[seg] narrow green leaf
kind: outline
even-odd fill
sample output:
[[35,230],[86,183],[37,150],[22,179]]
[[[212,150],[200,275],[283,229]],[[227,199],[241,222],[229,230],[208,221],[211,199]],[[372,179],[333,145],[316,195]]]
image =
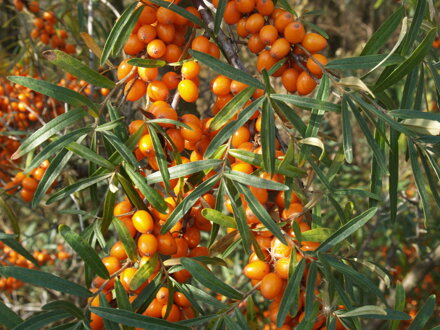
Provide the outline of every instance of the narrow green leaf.
[[[103,319],[104,325],[105,330],[120,330],[120,326],[116,323],[110,321],[106,319]],[[111,307],[105,296],[103,292],[102,291],[99,295],[99,299],[100,307],[110,308]]]
[[215,175],[199,185],[180,203],[176,207],[173,211],[169,216],[167,220],[161,229],[161,233],[164,234],[168,232],[192,207],[199,199],[202,195],[210,191],[217,183],[220,178],[219,174]]
[[324,252],[328,250],[334,246],[348,237],[360,228],[367,222],[377,213],[378,209],[376,208],[371,208],[358,216],[354,218],[341,227],[335,232],[319,246],[315,252]]
[[234,80],[236,80],[253,87],[258,88],[264,89],[265,88],[264,84],[249,74],[233,67],[221,61],[214,57],[204,53],[193,50],[189,50],[189,54],[197,60],[209,67],[211,69]]
[[63,311],[70,314],[80,320],[85,318],[84,317],[82,310],[74,304],[72,302],[64,300],[56,300],[51,302],[50,302],[41,307],[43,308],[42,309],[47,311],[54,310]]
[[317,275],[317,267],[316,262],[312,262],[310,265],[308,273],[307,280],[305,296],[305,319],[309,318],[313,310],[315,294],[316,281]]
[[276,138],[275,127],[274,113],[271,104],[269,100],[265,100],[263,104],[262,111],[262,118],[261,133],[260,131],[261,138],[262,156],[265,170],[272,176],[275,170],[275,159],[276,161],[275,152],[275,142]]
[[377,53],[381,48],[389,39],[397,28],[402,20],[405,14],[405,10],[404,6],[400,6],[400,8],[393,13],[378,29],[372,36],[367,43],[361,53],[361,56],[369,55]]
[[32,201],[32,207],[35,208],[43,198],[47,192],[53,184],[59,177],[63,169],[69,161],[73,154],[73,153],[68,151],[64,149],[59,152],[51,162],[48,168],[47,168],[43,177],[40,181],[35,192],[34,197]]
[[211,141],[206,150],[204,154],[204,158],[210,158],[221,145],[226,141],[242,126],[246,123],[257,110],[258,107],[260,106],[264,99],[260,98],[253,102],[239,113],[237,120],[234,120],[225,125],[214,137]]
[[117,194],[113,193],[109,188],[106,193],[103,206],[101,228],[101,233],[104,234],[106,233],[112,221],[113,217],[113,211],[115,203],[116,195]]
[[2,302],[1,300],[0,302],[0,324],[12,329],[13,328],[23,322],[23,321],[20,316],[19,316]]
[[129,58],[128,64],[138,67],[151,68],[158,68],[163,67],[167,65],[167,62],[163,60],[148,59],[140,58],[131,58],[130,60]]
[[[229,152],[230,155],[250,164],[257,166],[262,167],[263,164],[262,155],[248,151],[239,149],[231,149]],[[286,164],[281,167],[281,160],[275,160],[275,173],[279,173],[294,178],[304,176],[306,175],[306,172],[303,170],[293,166],[293,165]]]
[[112,222],[117,232],[119,240],[121,241],[123,245],[127,255],[133,262],[137,261],[138,257],[137,248],[136,244],[134,240],[131,236],[127,228],[123,222],[115,217]]
[[168,207],[161,195],[154,189],[148,185],[145,179],[139,172],[135,171],[126,164],[124,167],[128,175],[132,181],[137,187],[145,197],[152,206],[162,213],[166,213],[168,208]]
[[158,255],[156,254],[141,266],[136,272],[132,278],[130,282],[130,287],[133,291],[138,289],[142,284],[148,280],[148,279],[153,273],[158,261]]
[[87,265],[89,265],[94,272],[99,276],[105,279],[109,279],[109,274],[106,267],[102,262],[98,255],[95,251],[87,242],[83,240],[81,236],[72,231],[68,226],[62,224],[59,228],[59,231],[61,235],[65,240]]
[[103,135],[105,139],[110,142],[112,146],[116,149],[123,158],[126,161],[136,167],[139,165],[139,164],[136,158],[129,148],[114,134],[111,132],[105,131]]
[[30,317],[20,324],[13,328],[15,330],[35,330],[43,328],[49,324],[53,323],[53,322],[61,320],[71,316],[70,314],[65,312],[61,310],[54,311],[47,312],[39,313]]
[[170,188],[170,174],[168,168],[168,163],[166,157],[165,151],[161,144],[159,137],[157,133],[155,124],[149,124],[149,132],[152,139],[153,147],[155,153],[155,157],[160,171],[161,176],[165,186],[165,190],[168,192]]
[[288,244],[285,238],[280,229],[267,211],[252,193],[248,187],[240,183],[235,183],[236,188],[240,193],[244,195],[245,199],[247,202],[250,209],[266,228],[278,238],[283,244],[287,245]]
[[133,311],[133,309],[128,296],[127,292],[123,286],[118,278],[116,278],[115,281],[115,288],[117,305],[119,309],[130,311]]
[[307,127],[300,116],[295,112],[295,110],[290,107],[285,103],[274,99],[271,99],[272,105],[279,117],[280,116],[284,120],[288,120],[300,134],[300,136],[304,137],[305,135],[306,129]]
[[44,272],[37,270],[20,267],[12,266],[0,267],[0,273],[5,277],[12,277],[18,280],[48,289],[50,289],[64,293],[73,295],[81,297],[88,297],[92,295],[90,291],[83,287],[77,284],[54,275]]
[[380,168],[387,174],[388,171],[384,154],[376,142],[369,128],[367,123],[354,103],[348,98],[347,99],[348,103],[359,125],[367,140],[367,141],[371,148]]
[[373,92],[377,93],[382,91],[392,86],[396,83],[400,81],[406,75],[413,70],[415,66],[419,65],[423,60],[426,55],[430,50],[432,46],[432,42],[434,41],[437,30],[436,28],[432,28],[427,34],[424,38],[419,45],[407,59],[403,62],[392,72],[386,78],[379,80],[377,84],[373,88]]
[[22,143],[18,149],[11,157],[11,159],[17,159],[21,157],[29,152],[39,146],[52,136],[63,129],[73,124],[84,117],[86,114],[86,112],[80,109],[74,109],[58,116],[39,129],[34,133],[22,142]]
[[204,208],[202,211],[202,216],[208,220],[213,222],[223,227],[232,228],[237,228],[236,222],[235,221],[233,217],[228,216],[217,210],[208,208]]
[[[401,283],[397,283],[395,293],[395,310],[398,311],[403,312],[404,309],[406,305],[406,294],[402,284]],[[397,330],[399,325],[399,320],[393,320],[390,324],[389,329],[392,330]]]
[[298,264],[293,273],[289,277],[286,288],[280,303],[276,324],[277,327],[281,327],[284,324],[286,316],[287,316],[292,305],[295,301],[299,299],[298,293],[299,291],[298,289],[304,272],[305,264],[305,259],[303,258]]
[[250,98],[255,91],[255,87],[248,87],[242,91],[238,94],[233,97],[220,111],[216,114],[209,127],[211,130],[215,131],[223,127],[227,122],[233,118],[233,117],[243,106]]
[[109,170],[113,170],[115,167],[115,165],[105,158],[96,153],[87,147],[79,143],[75,142],[71,142],[70,144],[66,146],[66,149],[92,162]]
[[303,241],[322,242],[324,241],[334,233],[334,230],[329,228],[317,227],[319,228],[314,228],[310,230],[301,233],[301,236]]
[[[89,98],[70,89],[53,84],[46,81],[29,77],[21,76],[9,76],[8,79],[12,82],[24,86],[44,95],[48,96],[57,100],[61,102],[64,102],[76,107],[86,106],[92,110],[91,116],[97,117],[98,107]],[[56,117],[56,119],[60,117]]]
[[224,187],[227,194],[231,203],[236,224],[242,240],[243,247],[247,253],[250,249],[252,235],[251,235],[244,210],[243,202],[240,195],[237,190],[233,182],[229,180],[224,180]]
[[122,117],[120,117],[116,119],[106,123],[100,125],[95,128],[95,132],[106,132],[104,131],[112,130],[122,125],[124,118]]
[[31,163],[29,164],[24,172],[25,174],[28,173],[33,169],[39,166],[44,160],[49,159],[52,155],[68,145],[72,142],[81,137],[92,131],[92,127],[84,127],[86,128],[81,128],[74,131],[68,133],[60,137],[57,137],[57,139],[46,146],[33,158]]
[[426,188],[418,159],[418,155],[414,143],[410,140],[408,140],[408,148],[409,156],[417,189],[419,193],[422,204],[423,214],[424,212],[425,227],[428,219],[431,219],[431,213],[429,200],[429,196],[426,190]]
[[224,295],[233,299],[242,299],[243,295],[239,292],[216,277],[212,272],[208,270],[204,267],[198,262],[190,258],[181,258],[181,262],[184,267],[191,273],[194,279],[206,287],[216,292]]
[[115,55],[120,51],[128,38],[140,15],[143,9],[142,6],[136,9],[138,3],[133,3],[125,9],[125,10],[116,22],[109,34],[103,48],[102,55],[100,61],[100,65],[104,65],[108,58],[109,58],[110,54]]
[[190,328],[176,323],[172,323],[161,319],[147,316],[129,311],[111,308],[99,307],[91,307],[90,309],[92,312],[105,319],[107,319],[119,324],[122,324],[138,328],[142,328],[152,330],[177,329],[190,329]]
[[214,29],[213,31],[215,36],[217,36],[219,32],[224,15],[225,8],[228,1],[226,0],[219,0],[218,3],[217,10],[215,16]]
[[72,194],[83,190],[95,184],[105,180],[112,176],[112,174],[106,173],[107,174],[96,175],[98,176],[87,177],[78,181],[71,185],[67,186],[53,194],[51,196],[47,201],[46,204],[50,204],[52,203],[66,198]]
[[415,10],[410,28],[406,36],[403,45],[402,43],[401,53],[404,55],[408,54],[415,41],[417,40],[421,29],[420,28],[424,19],[426,11],[428,1],[417,1],[417,5]]
[[147,208],[142,198],[140,197],[138,192],[133,185],[129,179],[119,173],[117,175],[118,180],[121,184],[127,196],[132,204],[139,210],[146,210]]
[[[330,70],[336,69],[343,70],[359,70],[364,69],[366,70],[374,68],[377,65],[381,63],[381,67],[386,66],[384,67],[399,64],[406,59],[402,56],[397,54],[393,54],[387,58],[388,54],[378,54],[376,55],[370,55],[351,57],[333,60],[328,63],[325,67]],[[383,63],[381,62],[386,59]]]
[[[224,161],[216,159],[211,159],[209,160],[202,160],[173,166],[168,169],[170,174],[170,179],[180,178],[195,173],[217,167]],[[157,182],[162,182],[162,177],[159,171],[149,174],[146,178],[148,184],[159,183]]]
[[278,182],[271,180],[264,179],[254,175],[247,174],[242,172],[234,171],[224,172],[224,176],[234,181],[239,182],[243,184],[248,185],[259,188],[280,191],[284,191],[289,189],[287,186]]
[[307,110],[318,109],[324,111],[336,112],[340,112],[341,110],[340,106],[336,104],[326,101],[322,101],[311,98],[296,95],[288,94],[272,94],[271,97],[273,99],[289,103],[299,107],[302,109]]
[[95,86],[111,89],[115,87],[115,83],[106,77],[93,70],[82,62],[75,58],[62,51],[58,50],[48,50],[42,53],[48,61],[59,67],[65,71],[70,73],[78,78],[78,80],[83,80]]
[[351,164],[353,160],[353,156],[352,135],[352,128],[350,118],[350,113],[348,109],[347,97],[344,93],[341,105],[341,115],[342,127],[343,143],[344,155],[347,162]]
[[408,328],[408,330],[412,330],[423,329],[426,324],[433,313],[435,309],[436,305],[436,295],[433,294],[429,296],[427,300],[421,308],[412,322]]

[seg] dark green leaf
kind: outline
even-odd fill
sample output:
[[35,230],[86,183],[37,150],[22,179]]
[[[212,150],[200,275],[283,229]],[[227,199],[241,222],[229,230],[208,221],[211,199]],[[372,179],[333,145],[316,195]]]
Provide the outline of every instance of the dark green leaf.
[[84,117],[86,114],[86,112],[80,109],[74,109],[58,116],[39,129],[29,137],[23,141],[18,149],[11,157],[11,159],[17,159],[21,157],[29,152],[39,146],[52,136],[63,129],[73,124]]
[[369,40],[361,53],[361,56],[369,55],[377,53],[381,48],[389,39],[397,28],[402,20],[405,14],[405,10],[404,6],[400,6],[400,8],[393,13],[375,32]]
[[[31,89],[37,92],[55,99],[61,102],[64,102],[76,107],[86,106],[92,110],[91,115],[97,118],[98,107],[89,98],[70,89],[53,84],[48,82],[44,80],[36,79],[30,77],[20,76],[9,76],[8,79],[13,82]],[[57,116],[54,120],[58,118]]]
[[168,207],[161,195],[154,189],[147,184],[147,180],[138,172],[133,169],[126,164],[124,167],[128,175],[132,181],[137,187],[145,197],[151,205],[161,213],[166,213],[168,208]]
[[258,88],[264,89],[265,85],[249,74],[233,67],[221,61],[214,57],[204,53],[193,50],[189,50],[190,55],[194,57],[197,60],[204,64],[211,69],[234,80],[236,80],[253,87]]
[[352,135],[352,128],[350,120],[350,113],[348,109],[347,97],[344,93],[341,105],[341,115],[342,127],[343,143],[344,155],[347,162],[351,164],[353,160],[353,156]]
[[293,273],[289,277],[286,288],[283,294],[282,300],[281,300],[277,317],[276,323],[277,327],[281,327],[284,324],[286,316],[287,316],[292,305],[295,301],[299,299],[298,293],[299,291],[298,289],[302,278],[305,266],[305,259],[303,258],[298,264]]
[[73,184],[63,188],[55,193],[51,195],[51,197],[47,200],[46,204],[50,204],[59,200],[65,199],[72,194],[83,190],[95,184],[105,180],[112,176],[111,172],[106,174],[103,174],[95,176],[89,177],[79,180]]
[[128,6],[116,22],[109,34],[105,43],[100,61],[101,66],[106,62],[110,55],[117,55],[122,48],[132,31],[143,9],[142,5],[136,9],[138,3],[134,3]]
[[5,326],[8,328],[12,328],[20,324],[20,323],[24,321],[13,311],[8,307],[1,301],[0,302],[0,324]]
[[90,310],[94,313],[102,317],[102,318],[110,320],[116,323],[122,324],[134,327],[147,329],[152,330],[177,329],[190,329],[188,327],[174,323],[169,322],[164,320],[143,315],[139,314],[129,311],[111,308],[97,307],[91,307]]
[[336,231],[328,238],[317,248],[316,252],[324,252],[331,248],[348,237],[360,228],[367,222],[377,213],[378,209],[376,208],[371,208],[358,216],[354,218],[345,224]]
[[13,266],[0,267],[0,272],[3,276],[8,277],[12,277],[18,280],[31,284],[45,288],[50,289],[64,293],[70,294],[81,297],[88,297],[92,294],[85,288],[75,283],[66,280],[57,276],[44,272],[36,270]]
[[213,31],[215,36],[217,36],[219,32],[224,15],[225,8],[228,1],[226,0],[219,0],[218,3],[217,10],[215,16],[214,29]]
[[211,157],[220,146],[226,141],[242,126],[248,121],[255,112],[260,105],[264,99],[260,98],[253,102],[239,113],[237,120],[234,120],[226,124],[214,137],[211,141],[206,150],[203,157],[207,158]]
[[12,235],[6,234],[1,231],[0,232],[0,241],[4,243],[4,244],[8,246],[19,254],[26,258],[28,260],[32,262],[35,266],[39,267],[39,264],[37,260],[33,257],[31,253],[26,250],[16,239],[17,237],[16,235]]
[[235,299],[242,299],[243,295],[239,292],[216,277],[212,272],[208,270],[204,267],[198,262],[190,258],[181,258],[181,262],[184,267],[191,273],[194,279],[206,287],[216,292],[224,295],[230,298]]
[[60,50],[47,50],[43,54],[47,60],[78,78],[78,80],[83,80],[95,86],[111,89],[115,87],[115,83],[104,76],[93,70],[82,62]]
[[105,131],[107,132],[103,132],[105,137],[119,153],[123,158],[126,161],[136,167],[139,165],[139,164],[136,158],[129,148],[114,134],[111,132]]
[[408,330],[414,330],[423,329],[426,324],[433,313],[435,309],[436,305],[436,295],[433,294],[429,296],[429,297],[425,303],[420,309],[416,316],[408,328]]
[[87,242],[83,240],[81,236],[72,231],[68,226],[62,224],[59,228],[59,231],[61,235],[72,248],[93,271],[99,276],[105,279],[109,279],[109,274],[106,267],[102,262],[98,255],[95,251]]
[[[376,55],[371,55],[351,57],[333,60],[328,63],[325,67],[330,70],[334,69],[345,70],[357,70],[364,69],[368,70],[373,68],[384,60],[389,54],[378,54]],[[399,64],[404,60],[404,57],[396,54],[391,54],[380,66],[389,66]]]
[[[403,312],[404,309],[406,305],[406,294],[404,289],[401,283],[397,283],[395,293],[395,310],[398,311]],[[399,325],[399,320],[395,320],[390,323],[390,325],[389,329],[392,330],[397,330]]]
[[160,171],[159,171],[161,175],[161,179],[165,186],[165,190],[168,192],[170,188],[170,174],[168,168],[168,163],[166,157],[165,151],[161,144],[159,137],[157,133],[155,124],[149,124],[149,130],[150,136],[152,140],[155,157]]
[[274,112],[272,108],[271,103],[266,99],[263,104],[262,110],[261,133],[260,131],[261,139],[262,157],[265,170],[272,176],[275,171],[275,159],[276,161],[275,153],[276,149],[275,144],[276,136],[275,127]]
[[167,220],[161,229],[161,233],[164,234],[168,232],[192,207],[199,199],[202,195],[210,191],[216,184],[220,178],[219,174],[217,174],[207,180],[199,185],[180,203],[176,207],[173,211],[169,216]]
[[255,87],[248,87],[242,91],[238,94],[233,97],[220,111],[216,114],[209,127],[211,130],[215,131],[223,127],[227,122],[233,118],[233,117],[243,106],[250,98],[255,91]]
[[84,318],[84,316],[82,310],[74,304],[72,302],[64,300],[56,300],[46,304],[41,308],[46,311],[53,310],[63,311],[70,314],[80,320]]
[[428,1],[417,1],[417,5],[413,17],[410,28],[406,35],[403,43],[401,49],[401,53],[404,55],[408,54],[412,46],[417,39],[420,32],[420,27],[425,16]]
[[115,167],[112,163],[102,156],[101,156],[93,151],[87,147],[76,142],[72,142],[65,148],[84,158],[92,162],[109,170],[113,170]]
[[64,319],[72,315],[69,314],[61,310],[54,311],[46,312],[34,315],[27,319],[22,323],[13,328],[13,330],[35,330],[43,328],[49,324],[59,320]]
[[139,268],[136,272],[132,278],[130,282],[130,286],[131,290],[135,291],[136,290],[144,283],[148,280],[148,279],[153,273],[158,261],[158,255],[156,254],[152,257]]
[[137,248],[136,244],[134,240],[131,236],[127,228],[124,223],[120,220],[116,218],[113,218],[113,225],[114,225],[118,235],[118,237],[121,241],[123,245],[127,255],[133,262],[137,261],[138,257]]
[[296,95],[286,94],[272,94],[271,97],[273,99],[289,103],[299,107],[306,110],[317,109],[325,111],[336,112],[340,112],[341,110],[340,106],[336,104],[326,101],[322,101],[311,98]]
[[289,188],[285,185],[275,181],[271,180],[264,179],[254,175],[247,174],[242,172],[234,171],[224,172],[224,176],[234,181],[239,182],[243,184],[248,185],[259,188],[279,191],[288,190]]
[[12,208],[8,205],[4,199],[0,196],[0,210],[1,208],[3,214],[8,218],[11,224],[11,226],[15,234],[16,234],[18,238],[20,234],[20,229],[18,224],[18,220],[16,215]]
[[377,93],[389,88],[396,83],[400,82],[403,77],[413,70],[415,66],[419,65],[423,60],[426,55],[430,50],[432,46],[432,42],[434,41],[437,29],[433,27],[428,33],[419,45],[407,59],[403,62],[392,72],[386,77],[384,79],[378,80],[378,82],[373,88],[373,92]]

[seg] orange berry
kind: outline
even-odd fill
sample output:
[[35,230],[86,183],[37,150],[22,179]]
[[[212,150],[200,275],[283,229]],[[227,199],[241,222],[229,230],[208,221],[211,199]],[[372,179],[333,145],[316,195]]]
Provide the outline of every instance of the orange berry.
[[[294,215],[303,211],[303,208],[301,204],[293,202],[294,203],[291,203],[288,209],[286,207],[282,212],[282,218],[287,219]],[[300,217],[296,217],[295,220],[296,222],[300,222],[302,220],[303,216],[298,216]]]
[[235,0],[237,10],[242,13],[249,13],[253,11],[255,7],[255,0]]
[[209,39],[203,36],[199,36],[195,38],[194,38],[191,44],[191,48],[194,50],[205,53],[209,53],[210,44]]
[[252,34],[251,36],[248,40],[248,44],[247,45],[249,49],[252,53],[257,54],[261,52],[264,49],[265,45],[262,41],[258,33],[254,33],[256,34]]
[[167,305],[163,305],[161,313],[162,317],[163,318],[170,322],[176,322],[180,320],[181,314],[180,309],[174,304],[172,304],[170,311],[167,317],[165,319],[167,309]]
[[[117,76],[119,80],[120,80],[126,77],[132,70],[133,66],[127,63],[129,59],[125,59],[127,60],[123,60],[119,65],[117,71]],[[134,70],[130,78],[134,78],[135,74],[135,72]]]
[[315,53],[320,51],[326,48],[327,46],[327,40],[322,36],[316,33],[307,33],[302,41],[302,43],[303,47],[307,49],[310,53]]
[[198,98],[198,88],[196,84],[191,80],[187,79],[181,81],[178,85],[178,91],[182,99],[187,102],[191,103],[195,102]]
[[146,91],[146,87],[145,82],[139,79],[133,79],[128,81],[125,87],[124,92],[128,101],[132,101],[133,102],[138,100],[145,95]]
[[277,61],[271,55],[270,51],[266,50],[263,50],[258,56],[257,60],[257,64],[256,64],[258,72],[260,72],[260,74],[263,69],[269,70]]
[[156,294],[156,297],[157,301],[163,305],[166,305],[168,302],[169,291],[167,287],[161,287]]
[[139,210],[133,214],[132,219],[133,224],[137,231],[141,233],[151,233],[154,229],[154,221],[152,217],[147,211],[143,210]]
[[157,24],[156,28],[158,39],[160,39],[166,43],[168,44],[172,42],[174,40],[176,32],[175,31],[175,26],[172,24],[164,24],[161,23]]
[[144,25],[140,27],[137,33],[137,38],[145,44],[147,44],[156,38],[157,34],[156,28],[154,26],[148,25]]
[[159,7],[156,12],[156,17],[158,22],[164,24],[172,24],[175,22],[176,18],[176,13],[173,11],[164,7]]
[[34,191],[30,191],[25,189],[22,189],[20,192],[21,198],[22,196],[23,201],[27,202],[31,202],[34,196]]
[[327,58],[324,56],[320,54],[313,54],[312,57],[309,57],[307,63],[307,67],[310,72],[319,78],[320,77],[321,77],[323,73],[321,68],[316,62],[320,63],[322,65],[320,66],[325,66],[328,62]]
[[150,135],[148,134],[147,134],[143,136],[142,137],[139,141],[139,149],[145,157],[150,157],[154,155],[154,149],[152,139]]
[[263,261],[259,260],[257,260],[246,265],[243,271],[244,275],[249,278],[253,280],[261,280],[269,273],[270,269],[269,264]]
[[27,177],[23,179],[22,183],[21,183],[23,188],[29,191],[33,192],[37,189],[38,183],[36,180],[30,177]]
[[284,11],[284,12],[277,16],[274,23],[275,26],[280,33],[283,33],[287,25],[294,21],[294,17],[293,16],[290,12]]
[[176,73],[172,71],[168,71],[170,72],[165,73],[162,78],[162,81],[167,85],[168,89],[172,90],[177,88],[180,81],[179,75]]
[[272,0],[257,0],[256,3],[256,8],[258,12],[259,13],[264,16],[268,16],[271,15],[274,10],[274,4]]
[[177,251],[177,245],[174,238],[173,237],[170,233],[165,233],[167,234],[161,235],[162,234],[157,235],[157,244],[158,242],[157,248],[159,252],[160,253],[164,255],[171,255],[176,253]]
[[237,24],[241,18],[241,13],[238,9],[236,2],[237,1],[228,1],[225,8],[224,15],[224,20],[226,24],[232,25]]
[[266,275],[265,275],[261,282],[260,289],[263,296],[267,299],[272,299],[274,298],[281,293],[283,286],[283,280],[275,273],[270,273]]
[[167,99],[169,95],[169,90],[167,86],[164,82],[156,80],[148,84],[147,91],[147,93],[150,99],[155,100],[153,101],[161,100],[163,101]]
[[250,133],[248,128],[246,126],[242,126],[235,131],[232,137],[231,143],[234,148],[238,148],[242,143],[249,141],[250,137]]
[[149,234],[142,234],[139,238],[137,244],[138,249],[141,254],[141,255],[150,256],[154,255],[158,249],[158,240],[155,235]]
[[266,45],[271,45],[277,40],[278,36],[278,30],[272,25],[264,25],[259,32],[259,35],[262,42]]
[[182,54],[182,50],[181,49],[178,45],[174,44],[169,44],[168,46],[167,44],[166,51],[164,57],[165,60],[169,63],[178,62]]
[[179,306],[184,308],[192,306],[191,305],[191,303],[186,297],[183,293],[179,292],[175,292],[174,295],[174,302]]
[[246,28],[246,25],[247,19],[248,18],[244,17],[240,19],[236,25],[236,30],[238,35],[243,38],[247,37],[247,36],[249,33]]
[[150,68],[138,67],[138,72],[139,76],[143,81],[148,82],[153,81],[157,78],[158,74],[158,68]]
[[288,92],[292,93],[296,92],[297,88],[297,83],[299,74],[297,70],[293,68],[288,68],[290,69],[285,70],[282,75],[281,77],[283,86],[285,87]]
[[274,58],[279,60],[285,57],[290,51],[290,43],[284,38],[279,38],[273,43],[271,48],[270,51],[270,55]]
[[199,74],[200,70],[200,65],[198,62],[194,61],[188,61],[183,64],[181,70],[182,77],[185,79],[193,79]]
[[246,26],[245,27],[248,33],[250,33],[254,34],[259,32],[264,25],[265,21],[263,16],[262,15],[258,13],[255,13],[248,17],[248,18],[246,22]]
[[162,40],[158,39],[155,39],[148,43],[147,48],[147,52],[150,57],[154,59],[156,59],[160,58],[165,55],[166,50],[166,46],[164,42]]
[[110,256],[117,258],[119,260],[125,260],[127,257],[127,255],[124,247],[121,241],[117,241],[112,247],[110,250]]
[[301,72],[298,77],[297,84],[297,91],[299,95],[306,95],[311,93],[315,88],[317,84],[315,80],[307,73],[305,72]]
[[213,93],[218,96],[225,96],[229,94],[230,92],[231,79],[225,76],[221,75],[218,75],[211,83],[211,88]]
[[124,46],[124,52],[129,55],[135,55],[145,49],[145,44],[139,39],[137,35],[135,35],[131,34],[128,39]]
[[296,43],[300,43],[304,38],[305,34],[305,30],[303,24],[299,22],[291,22],[285,27],[284,32],[284,36],[289,42],[293,44]]
[[137,22],[143,25],[150,25],[156,22],[156,9],[152,7],[148,6],[144,6],[141,14]]
[[107,256],[109,257],[104,257],[102,260],[103,263],[107,269],[110,275],[111,275],[118,271],[121,267],[121,266],[120,262],[118,258],[111,256]]
[[275,266],[275,271],[281,279],[288,279],[289,272],[290,258],[291,257],[284,257],[286,258],[281,258],[276,261]]

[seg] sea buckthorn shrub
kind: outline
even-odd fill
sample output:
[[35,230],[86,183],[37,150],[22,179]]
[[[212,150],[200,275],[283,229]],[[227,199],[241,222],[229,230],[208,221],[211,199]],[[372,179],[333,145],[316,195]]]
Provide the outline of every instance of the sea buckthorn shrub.
[[[292,7],[288,2],[267,0],[181,1],[148,0],[128,3],[121,14],[110,2],[105,5],[118,17],[97,21],[88,7],[88,20],[98,30],[92,35],[84,33],[84,6],[78,4],[80,34],[61,30],[64,15],[56,6],[43,9],[42,2],[15,0],[14,5],[19,14],[33,16],[31,37],[44,51],[44,59],[55,66],[41,72],[16,66],[9,78],[0,80],[1,142],[7,145],[1,156],[2,163],[0,206],[9,221],[0,233],[0,289],[11,298],[34,285],[48,290],[55,298],[33,316],[23,315],[9,302],[0,304],[0,323],[9,328],[72,326],[96,329],[128,328],[133,329],[205,328],[222,329],[360,329],[365,327],[426,328],[435,308],[436,264],[440,254],[435,234],[426,235],[436,216],[438,165],[437,137],[438,59],[436,28],[428,4],[400,5],[353,57],[335,59],[334,34],[326,32],[313,17],[318,13]],[[49,245],[56,235],[69,244],[30,253],[34,248],[18,237],[25,224],[19,222],[15,204],[43,219],[41,231],[47,234]],[[83,267],[75,274],[63,274],[60,270],[65,261]],[[396,45],[392,34],[401,23],[402,29]],[[53,263],[58,269],[53,272],[45,266]],[[81,44],[67,44],[69,37]]]

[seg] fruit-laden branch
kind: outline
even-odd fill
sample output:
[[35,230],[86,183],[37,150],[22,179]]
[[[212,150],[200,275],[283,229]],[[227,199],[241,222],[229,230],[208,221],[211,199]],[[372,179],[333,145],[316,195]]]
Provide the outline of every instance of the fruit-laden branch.
[[[234,50],[233,44],[230,39],[226,36],[224,32],[220,29],[218,34],[217,39],[221,47],[225,54],[226,59],[236,68],[241,70],[246,71],[244,66],[238,55]],[[203,20],[211,31],[214,29],[214,20],[212,16],[211,12],[208,8],[204,3],[203,0],[196,0],[196,6],[201,15]]]

